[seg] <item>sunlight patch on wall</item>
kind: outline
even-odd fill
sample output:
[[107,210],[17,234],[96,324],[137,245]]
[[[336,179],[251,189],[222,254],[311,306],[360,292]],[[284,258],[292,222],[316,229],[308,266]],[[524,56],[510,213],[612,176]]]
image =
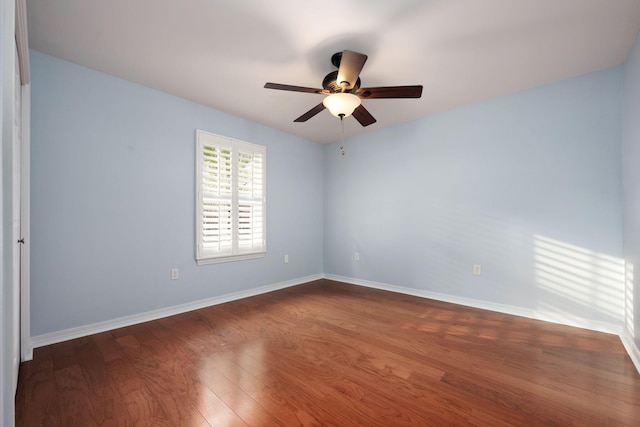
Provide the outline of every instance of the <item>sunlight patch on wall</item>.
[[538,287],[554,297],[553,299],[541,301],[541,306],[549,310],[560,312],[569,307],[581,307],[585,310],[595,310],[613,320],[622,321],[624,317],[624,263],[621,259],[542,236],[536,235],[534,239],[534,252],[536,276],[536,280]]
[[634,329],[634,282],[633,284],[634,276],[634,268],[633,263],[627,261],[625,264],[625,324],[627,331],[632,335],[630,336],[635,336]]

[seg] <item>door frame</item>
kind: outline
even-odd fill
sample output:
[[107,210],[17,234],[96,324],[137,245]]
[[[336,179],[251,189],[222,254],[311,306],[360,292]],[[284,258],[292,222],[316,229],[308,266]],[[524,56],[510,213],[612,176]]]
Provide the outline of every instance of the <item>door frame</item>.
[[33,356],[33,348],[31,342],[30,317],[30,128],[31,96],[30,71],[27,19],[26,0],[15,0],[15,35],[18,57],[21,84],[20,88],[22,100],[21,117],[21,133],[22,137],[20,159],[20,198],[21,238],[25,243],[21,245],[20,284],[20,356],[22,361],[32,360]]
[[30,100],[31,88],[29,83],[21,86],[22,92],[22,128],[20,180],[20,196],[21,238],[25,243],[21,245],[20,286],[20,331],[21,361],[33,360],[33,347],[31,343],[30,314],[30,110],[31,104]]

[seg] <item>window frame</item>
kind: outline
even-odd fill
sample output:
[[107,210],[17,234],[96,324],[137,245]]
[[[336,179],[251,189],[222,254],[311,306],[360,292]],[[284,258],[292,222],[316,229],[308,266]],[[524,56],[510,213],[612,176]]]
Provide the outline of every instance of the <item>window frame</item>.
[[[266,147],[240,140],[196,129],[196,210],[195,217],[196,261],[198,265],[203,265],[259,258],[264,257],[266,250]],[[205,158],[205,147],[211,147],[218,150],[230,150],[231,184],[230,196],[220,196],[211,203],[228,199],[230,205],[231,229],[231,248],[217,253],[212,249],[205,248],[204,241],[204,207],[206,198],[212,199],[211,194],[203,189]],[[246,157],[249,152],[253,156],[258,155],[261,159],[262,170],[260,175],[261,193],[256,197],[242,197],[238,178],[240,151]],[[255,224],[260,224],[261,237],[251,239],[250,247],[254,249],[243,249],[240,244],[240,211],[249,205],[261,209],[261,221]],[[262,242],[254,247],[256,241]],[[255,227],[252,220],[252,232]],[[252,190],[256,182],[252,182]]]

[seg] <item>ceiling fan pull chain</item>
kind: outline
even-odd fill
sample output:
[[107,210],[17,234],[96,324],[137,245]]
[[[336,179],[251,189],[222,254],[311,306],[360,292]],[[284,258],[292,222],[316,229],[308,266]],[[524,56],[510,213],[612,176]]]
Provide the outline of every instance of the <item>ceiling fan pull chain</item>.
[[[340,114],[339,116],[341,121],[342,131],[343,136],[344,134],[344,114]],[[344,146],[345,145],[341,145],[340,148],[342,156],[344,156],[345,155]]]

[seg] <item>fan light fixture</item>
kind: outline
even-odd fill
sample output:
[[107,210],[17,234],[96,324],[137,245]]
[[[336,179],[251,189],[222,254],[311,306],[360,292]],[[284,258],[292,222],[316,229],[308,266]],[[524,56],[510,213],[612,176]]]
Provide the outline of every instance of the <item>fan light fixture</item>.
[[357,107],[360,106],[361,102],[360,98],[350,93],[335,93],[324,97],[323,104],[335,117],[344,118],[350,116]]

